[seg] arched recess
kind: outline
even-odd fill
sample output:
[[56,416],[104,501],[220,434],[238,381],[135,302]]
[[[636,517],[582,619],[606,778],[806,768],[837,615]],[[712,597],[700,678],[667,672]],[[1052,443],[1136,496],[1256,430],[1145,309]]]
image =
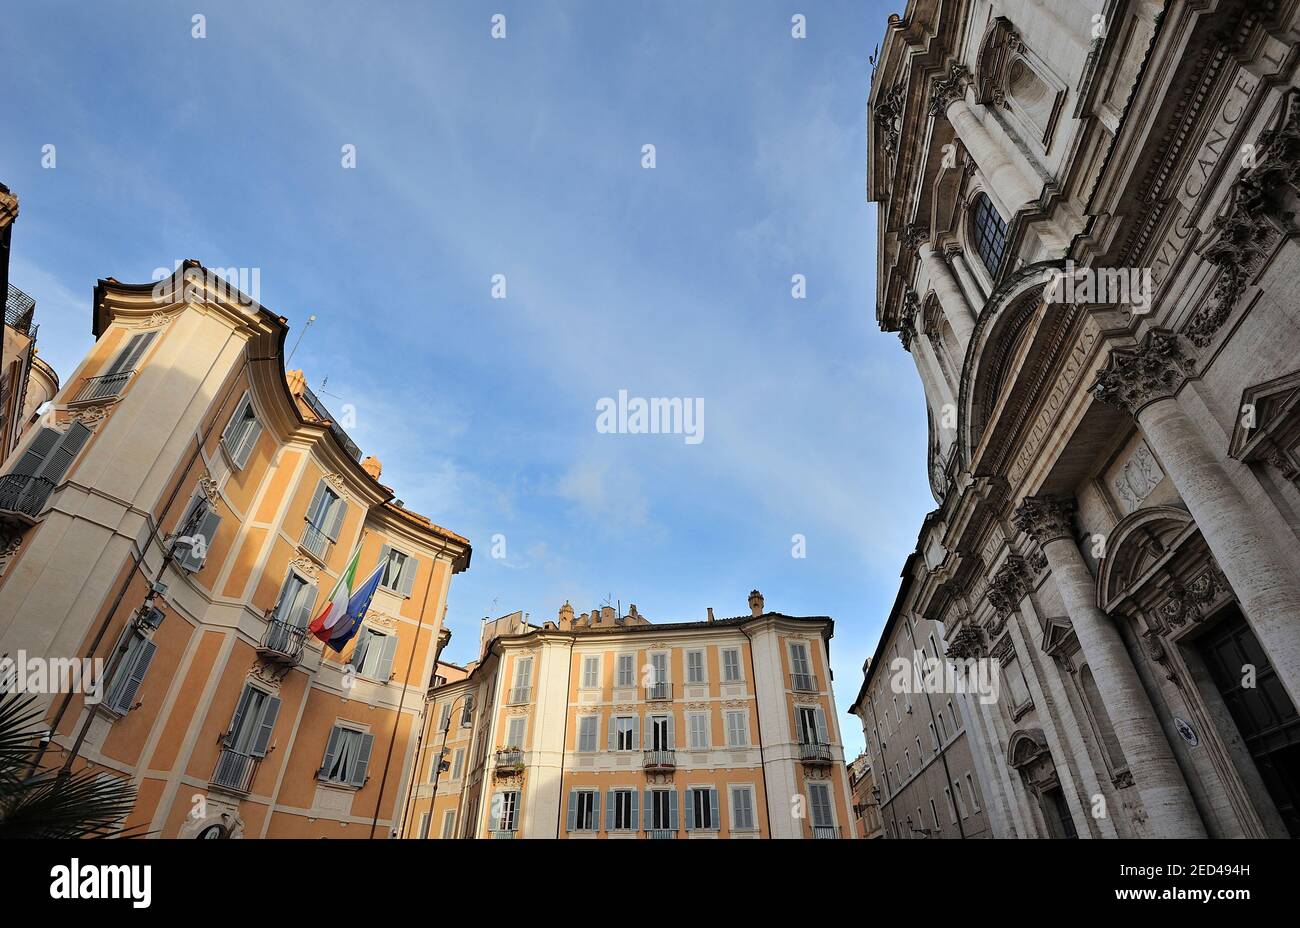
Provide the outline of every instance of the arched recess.
[[1199,534],[1191,515],[1184,509],[1174,506],[1156,506],[1136,510],[1119,521],[1107,537],[1106,556],[1101,560],[1097,574],[1097,605],[1108,613],[1127,611],[1124,607],[1126,600],[1145,586],[1166,564],[1172,556]]
[[1007,763],[1012,769],[1023,770],[1046,754],[1050,758],[1050,753],[1046,739],[1041,729],[1035,728],[1023,728],[1017,730],[1008,738]]
[[[963,469],[969,469],[986,431],[1021,370],[1026,344],[1038,338],[1044,303],[1043,290],[1050,272],[1063,266],[1062,261],[1046,261],[1029,265],[1008,276],[991,294],[977,320],[963,361],[958,404],[958,436]],[[1055,312],[1056,324],[1069,324],[1069,312]]]

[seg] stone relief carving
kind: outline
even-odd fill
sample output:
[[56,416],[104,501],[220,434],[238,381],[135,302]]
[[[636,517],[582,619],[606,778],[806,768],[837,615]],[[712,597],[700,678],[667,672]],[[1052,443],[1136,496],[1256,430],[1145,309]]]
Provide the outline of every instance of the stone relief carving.
[[307,579],[313,581],[317,579],[319,569],[319,565],[312,559],[304,555],[300,555],[290,560],[290,565],[294,570],[302,575]]
[[67,423],[78,422],[92,430],[108,418],[110,408],[107,404],[86,406],[67,411],[66,418]]
[[1017,554],[1009,554],[990,580],[986,596],[990,603],[1003,619],[1016,609],[1028,591],[1031,576],[1024,558]]
[[1061,538],[1073,539],[1072,515],[1075,509],[1074,500],[1057,499],[1043,496],[1025,498],[1015,512],[1012,520],[1017,529],[1029,535],[1040,547],[1054,540]]
[[219,501],[220,493],[218,482],[209,473],[205,472],[199,479],[198,484],[200,490],[208,501],[214,505]]
[[901,127],[905,104],[905,85],[901,80],[883,95],[882,101],[875,107],[873,116],[879,135],[878,149],[892,160],[897,156],[901,134]]
[[930,102],[928,112],[931,117],[943,117],[950,102],[963,98],[967,86],[971,81],[971,75],[966,66],[961,64],[953,64],[947,76],[936,80],[932,86]]
[[1186,584],[1178,580],[1172,580],[1162,589],[1166,597],[1156,609],[1156,614],[1166,627],[1178,628],[1188,621],[1198,622],[1203,619],[1203,607],[1212,602],[1221,594],[1230,590],[1225,577],[1216,564],[1211,563],[1203,572]]
[[142,320],[135,323],[130,326],[131,329],[142,330],[156,329],[167,325],[170,321],[170,317],[168,313],[159,310],[152,313],[148,319]]
[[1139,441],[1138,445],[1123,466],[1118,476],[1113,480],[1112,484],[1126,514],[1133,512],[1162,480],[1164,473],[1144,441]]

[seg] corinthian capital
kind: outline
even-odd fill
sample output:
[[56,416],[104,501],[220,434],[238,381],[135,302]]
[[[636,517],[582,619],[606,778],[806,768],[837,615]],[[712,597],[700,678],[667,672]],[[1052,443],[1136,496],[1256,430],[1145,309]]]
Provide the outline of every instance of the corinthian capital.
[[1106,369],[1099,374],[1090,390],[1096,398],[1136,416],[1141,409],[1153,402],[1173,396],[1194,368],[1193,360],[1185,356],[1179,337],[1168,330],[1152,330],[1139,347],[1112,349]]
[[936,117],[943,116],[948,106],[953,100],[960,99],[964,96],[965,90],[971,81],[971,75],[965,65],[959,64],[954,64],[946,77],[939,78],[932,85],[929,114]]
[[1018,529],[1028,534],[1041,546],[1061,537],[1073,539],[1073,531],[1071,517],[1075,509],[1075,500],[1059,498],[1041,497],[1026,497],[1013,515],[1013,522]]

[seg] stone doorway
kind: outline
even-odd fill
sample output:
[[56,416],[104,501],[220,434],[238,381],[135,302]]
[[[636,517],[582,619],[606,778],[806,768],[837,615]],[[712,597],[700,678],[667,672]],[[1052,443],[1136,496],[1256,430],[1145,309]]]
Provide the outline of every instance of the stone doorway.
[[[1236,604],[1232,604],[1219,611],[1216,624],[1194,643],[1226,705],[1291,838],[1300,836],[1300,718],[1266,655]],[[1248,664],[1255,668],[1255,687],[1243,686]]]

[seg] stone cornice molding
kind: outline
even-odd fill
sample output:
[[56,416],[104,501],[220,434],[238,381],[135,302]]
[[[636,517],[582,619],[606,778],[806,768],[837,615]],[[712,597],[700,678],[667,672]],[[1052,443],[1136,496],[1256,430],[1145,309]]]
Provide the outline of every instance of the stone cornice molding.
[[1020,506],[1015,510],[1012,520],[1017,529],[1029,535],[1041,547],[1052,541],[1062,538],[1074,540],[1072,517],[1077,505],[1073,499],[1062,499],[1042,496],[1024,498]]
[[1145,406],[1163,399],[1172,398],[1195,369],[1193,360],[1187,356],[1177,335],[1167,330],[1155,329],[1148,333],[1140,346],[1115,348],[1111,350],[1106,368],[1100,373],[1090,390],[1098,400],[1121,409],[1136,417]]

